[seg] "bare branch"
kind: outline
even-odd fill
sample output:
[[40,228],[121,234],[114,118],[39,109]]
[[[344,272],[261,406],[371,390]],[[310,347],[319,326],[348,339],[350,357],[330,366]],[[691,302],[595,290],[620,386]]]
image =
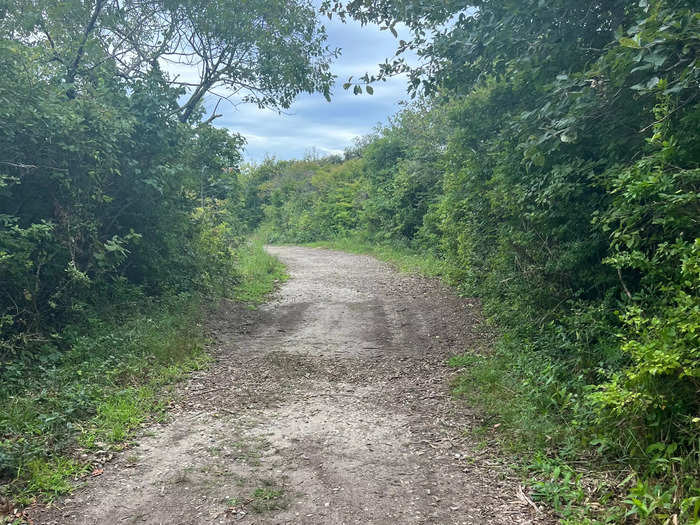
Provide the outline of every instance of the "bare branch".
[[[68,83],[73,83],[75,79],[80,62],[81,61],[85,51],[85,46],[91,33],[92,33],[96,25],[100,13],[105,5],[107,0],[96,0],[95,8],[89,21],[84,31],[82,41],[78,48],[75,58],[69,67],[66,78]],[[69,97],[72,98],[76,95],[69,94]]]

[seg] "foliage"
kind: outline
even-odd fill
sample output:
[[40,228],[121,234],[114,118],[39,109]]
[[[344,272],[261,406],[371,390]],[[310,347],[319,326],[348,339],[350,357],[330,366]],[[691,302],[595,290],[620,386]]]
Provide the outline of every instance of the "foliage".
[[[0,25],[0,32],[29,47],[43,48],[45,58],[52,62],[57,75],[65,84],[69,98],[74,98],[91,85],[115,74],[131,83],[158,75],[163,63],[188,68],[195,79],[166,78],[168,87],[191,88],[181,101],[173,100],[181,122],[187,122],[199,116],[201,101],[207,93],[217,93],[216,88],[224,88],[226,95],[216,95],[222,100],[238,94],[243,101],[256,103],[261,107],[288,108],[297,94],[320,92],[328,99],[333,77],[329,70],[329,62],[338,52],[324,47],[325,29],[318,22],[314,7],[307,1],[180,0],[176,1],[100,0],[93,2],[42,0],[18,0],[7,7]],[[208,122],[221,115],[213,114]]]
[[[412,94],[430,94],[348,150],[341,165],[334,159],[266,164],[262,230],[271,241],[318,242],[370,251],[390,243],[438,259],[447,276],[462,292],[481,296],[486,313],[503,334],[494,353],[463,364],[464,377],[455,387],[488,408],[519,451],[537,449],[556,461],[622,462],[639,484],[624,484],[631,494],[608,507],[610,521],[635,517],[650,523],[693,519],[700,465],[698,406],[699,246],[700,103],[697,60],[700,17],[694,2],[658,0],[595,2],[519,0],[514,2],[425,2],[356,0],[324,3],[325,13],[379,24],[391,31],[401,22],[414,33],[411,41],[398,41],[397,55],[372,74],[346,83],[358,93],[366,86],[400,72],[409,73]],[[534,488],[571,521],[602,518],[592,506],[588,515],[578,492],[578,472],[563,478],[562,471]],[[410,67],[401,57],[409,50],[418,53],[418,64]],[[617,488],[610,487],[585,497],[612,498]]]
[[162,409],[164,400],[158,389],[183,378],[186,371],[204,367],[208,361],[203,349],[197,304],[188,295],[151,302],[142,297],[105,315],[90,319],[90,327],[72,326],[65,329],[62,340],[69,346],[65,351],[47,344],[38,355],[4,361],[0,398],[3,408],[0,412],[0,473],[13,481],[2,489],[26,502],[38,494],[50,498],[69,490],[69,481],[88,467],[65,456],[69,451],[79,445],[86,449],[102,449],[125,442],[132,430],[151,414]]
[[[252,224],[240,164],[244,139],[238,134],[212,126],[217,110],[205,120],[204,97],[232,98],[270,108],[286,108],[300,92],[328,95],[334,78],[328,67],[336,51],[325,47],[325,32],[309,1],[265,1],[20,0],[0,3],[0,276],[0,477],[2,489],[26,501],[39,494],[49,498],[68,490],[68,479],[81,475],[85,466],[69,458],[76,447],[97,449],[123,442],[148,415],[161,409],[161,389],[206,362],[197,323],[199,302],[209,296],[242,296],[258,302],[282,274],[281,266],[264,257],[259,243],[251,250],[243,241]],[[172,72],[175,67],[191,70],[186,81]]]
[[[325,35],[309,2],[20,1],[1,4],[0,39],[0,152],[0,375],[8,407],[0,434],[4,476],[15,476],[22,465],[42,492],[63,491],[49,470],[76,473],[58,451],[75,437],[74,421],[85,421],[82,445],[122,439],[151,406],[156,386],[137,387],[128,381],[144,373],[143,362],[169,353],[146,334],[141,355],[124,332],[100,327],[111,306],[194,292],[231,293],[254,303],[281,278],[280,268],[262,253],[260,242],[240,248],[243,235],[253,227],[272,242],[321,242],[374,253],[443,276],[463,293],[477,294],[502,336],[492,354],[455,359],[463,374],[455,389],[480,401],[516,449],[541,452],[530,460],[533,490],[570,522],[635,519],[648,523],[698,521],[700,450],[698,335],[700,123],[698,56],[700,16],[691,0],[580,2],[574,0],[456,1],[361,0],[321,2],[326,15],[378,23],[393,33],[400,22],[413,34],[375,74],[348,80],[345,88],[372,93],[372,83],[405,71],[416,101],[340,157],[264,163],[239,169],[242,138],[202,121],[204,95],[221,85],[264,107],[287,107],[298,92],[326,94],[333,79],[327,65],[336,52],[323,46]],[[621,462],[629,476],[621,486],[591,491],[572,464]],[[201,65],[197,81],[185,83],[163,71],[168,61]],[[98,404],[93,385],[105,385],[111,395]],[[409,50],[418,54],[417,66],[401,59]],[[179,371],[159,368],[170,379]]]
[[[242,197],[238,174],[243,140],[239,135],[211,126],[215,114],[202,123],[204,96],[217,88],[263,107],[288,107],[298,92],[319,92],[328,97],[332,79],[328,65],[336,53],[324,46],[325,32],[309,2],[274,2],[126,1],[66,2],[21,0],[3,4],[0,25],[1,106],[0,155],[0,302],[1,356],[12,354],[68,324],[84,319],[99,297],[113,297],[132,284],[151,294],[192,290],[208,292],[230,289],[236,279],[232,251],[248,227],[239,217]],[[161,67],[174,63],[201,73],[197,81],[182,82]]]

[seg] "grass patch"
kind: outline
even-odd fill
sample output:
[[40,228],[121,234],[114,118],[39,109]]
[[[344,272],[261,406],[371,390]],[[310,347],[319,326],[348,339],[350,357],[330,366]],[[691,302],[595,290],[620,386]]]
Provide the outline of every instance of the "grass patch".
[[85,474],[89,468],[89,460],[80,461],[72,459],[76,451],[103,450],[121,448],[132,432],[150,417],[163,413],[166,403],[163,393],[164,387],[184,378],[189,371],[205,367],[208,362],[200,326],[198,301],[189,296],[179,296],[155,301],[144,301],[90,320],[87,327],[67,329],[57,344],[44,346],[27,355],[17,356],[0,364],[0,494],[25,504],[36,498],[50,500],[69,491],[73,480]]
[[250,506],[256,513],[261,513],[279,510],[284,510],[288,505],[288,501],[284,490],[275,486],[273,482],[265,482],[262,486],[255,489],[252,495],[252,499]]
[[28,499],[34,494],[42,494],[46,501],[51,501],[56,497],[70,492],[72,488],[71,480],[76,480],[88,472],[88,466],[73,459],[62,457],[57,457],[52,459],[40,458],[31,459],[26,465],[24,478],[28,481],[22,493],[22,499]]
[[581,443],[575,427],[571,424],[570,415],[561,405],[562,401],[568,394],[559,390],[554,379],[557,370],[545,367],[526,352],[512,354],[501,340],[491,354],[485,355],[468,353],[453,357],[448,364],[459,369],[460,373],[453,383],[453,395],[469,400],[471,404],[484,408],[484,428],[478,432],[488,432],[491,439],[497,440],[501,446],[522,457],[532,454],[534,449],[552,453],[554,444],[568,443],[568,450],[572,455],[579,450]]
[[[289,494],[277,483],[271,479],[263,479],[254,483],[259,484],[252,492],[247,492],[247,496],[236,496],[225,499],[225,503],[230,509],[237,510],[248,508],[254,512],[259,514],[287,509],[290,502]],[[240,479],[241,485],[247,485],[246,480]]]
[[241,274],[241,282],[234,290],[233,296],[237,300],[248,303],[252,306],[257,305],[265,301],[269,295],[275,290],[277,286],[288,278],[284,265],[276,258],[265,251],[263,245],[263,241],[258,237],[254,237],[239,248],[238,257],[238,268]]
[[445,261],[429,253],[421,253],[406,246],[396,243],[378,243],[355,237],[347,237],[326,241],[322,241],[305,244],[310,247],[324,248],[359,254],[369,254],[382,261],[390,263],[401,272],[419,274],[431,277],[447,278],[448,274]]

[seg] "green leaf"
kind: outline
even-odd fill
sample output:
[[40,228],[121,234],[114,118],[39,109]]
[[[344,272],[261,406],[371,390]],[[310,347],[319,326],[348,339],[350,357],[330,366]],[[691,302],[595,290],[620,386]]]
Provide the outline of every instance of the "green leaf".
[[621,37],[619,40],[620,45],[624,47],[639,49],[641,47],[639,43],[633,39],[628,37]]

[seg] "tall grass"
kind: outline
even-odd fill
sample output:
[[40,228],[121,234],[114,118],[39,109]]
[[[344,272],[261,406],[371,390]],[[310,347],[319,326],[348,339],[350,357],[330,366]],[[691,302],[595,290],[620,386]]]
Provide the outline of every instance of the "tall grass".
[[252,306],[263,302],[270,293],[281,283],[287,279],[284,265],[276,258],[265,251],[263,241],[259,236],[253,236],[239,252],[238,261],[238,269],[242,277],[240,284],[233,290],[233,297],[237,300],[248,303]]

